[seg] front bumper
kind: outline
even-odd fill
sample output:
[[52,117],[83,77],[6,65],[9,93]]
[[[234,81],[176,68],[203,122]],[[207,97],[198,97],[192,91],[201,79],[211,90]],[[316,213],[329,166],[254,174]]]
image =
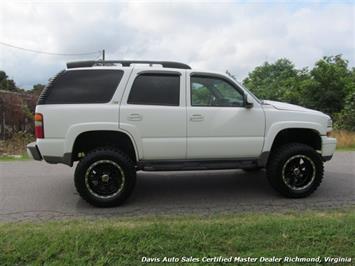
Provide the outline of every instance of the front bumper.
[[36,142],[33,142],[27,145],[27,152],[29,156],[35,160],[41,161],[42,160],[42,156],[36,144]]
[[331,159],[334,153],[336,148],[336,144],[337,142],[335,138],[331,138],[324,136],[322,136],[322,156],[324,161],[327,161]]

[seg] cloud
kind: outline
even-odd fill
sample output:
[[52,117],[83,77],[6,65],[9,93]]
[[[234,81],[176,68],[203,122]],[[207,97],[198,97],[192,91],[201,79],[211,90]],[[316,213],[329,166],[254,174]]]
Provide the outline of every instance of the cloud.
[[[272,4],[264,4],[249,2],[178,2],[171,1],[158,2],[63,2],[59,3],[29,2],[24,3],[14,2],[3,3],[0,12],[0,41],[38,50],[65,53],[79,53],[106,49],[108,57],[112,59],[141,59],[174,60],[185,62],[196,68],[204,68],[221,71],[229,70],[241,80],[256,66],[266,61],[273,61],[281,57],[288,57],[299,67],[311,66],[316,60],[326,55],[343,54],[354,66],[355,28],[354,5],[350,3],[335,4],[329,3],[306,3],[290,4],[277,2]],[[65,67],[65,62],[80,59],[96,59],[100,53],[92,57],[58,57],[35,54],[0,46],[0,67],[22,87],[29,87],[37,83],[45,83],[52,75]]]

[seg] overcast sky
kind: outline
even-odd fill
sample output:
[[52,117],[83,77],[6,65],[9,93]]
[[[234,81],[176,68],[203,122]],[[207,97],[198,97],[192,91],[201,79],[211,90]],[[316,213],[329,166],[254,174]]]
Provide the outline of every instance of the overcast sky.
[[[245,1],[223,2],[217,1],[198,2],[191,1],[117,2],[102,2],[56,1],[52,3],[38,2],[30,2],[2,1],[0,9],[0,41],[30,49],[60,53],[79,53],[97,51],[106,49],[108,59],[141,59],[182,61],[194,67],[222,71],[229,70],[241,80],[255,67],[266,61],[272,62],[281,57],[287,57],[299,67],[311,66],[323,56],[341,54],[350,61],[350,65],[354,67],[355,57],[355,5],[353,1],[319,1],[310,3],[310,1],[269,1],[263,3],[259,1]],[[88,56],[50,56],[22,51],[0,45],[0,69],[5,70],[9,77],[15,80],[18,86],[28,88],[37,83],[46,83],[51,76],[65,67],[65,62],[80,59],[98,59],[99,53]]]

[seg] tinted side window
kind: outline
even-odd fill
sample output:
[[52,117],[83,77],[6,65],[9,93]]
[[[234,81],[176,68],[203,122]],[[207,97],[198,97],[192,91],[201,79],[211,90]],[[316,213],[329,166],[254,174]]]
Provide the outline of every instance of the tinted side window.
[[40,98],[39,104],[63,104],[86,103],[105,103],[110,101],[123,75],[123,71],[119,70],[74,70],[72,71],[67,71],[59,74],[47,87]]
[[130,104],[153,105],[158,105],[179,106],[180,86],[180,75],[162,74],[153,74],[143,74],[138,76],[133,83],[127,103]]
[[229,107],[239,107],[244,106],[244,98],[243,93],[231,84],[225,80],[220,78],[199,76],[191,76],[191,106],[206,106]]

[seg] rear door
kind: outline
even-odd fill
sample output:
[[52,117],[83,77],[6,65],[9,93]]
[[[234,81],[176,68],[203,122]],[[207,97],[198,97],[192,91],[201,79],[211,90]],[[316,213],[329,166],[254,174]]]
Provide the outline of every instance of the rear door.
[[132,73],[120,105],[120,127],[130,133],[141,148],[142,153],[139,159],[149,160],[174,159],[186,159],[186,112],[184,80],[185,71],[169,71],[138,69],[134,69]]

